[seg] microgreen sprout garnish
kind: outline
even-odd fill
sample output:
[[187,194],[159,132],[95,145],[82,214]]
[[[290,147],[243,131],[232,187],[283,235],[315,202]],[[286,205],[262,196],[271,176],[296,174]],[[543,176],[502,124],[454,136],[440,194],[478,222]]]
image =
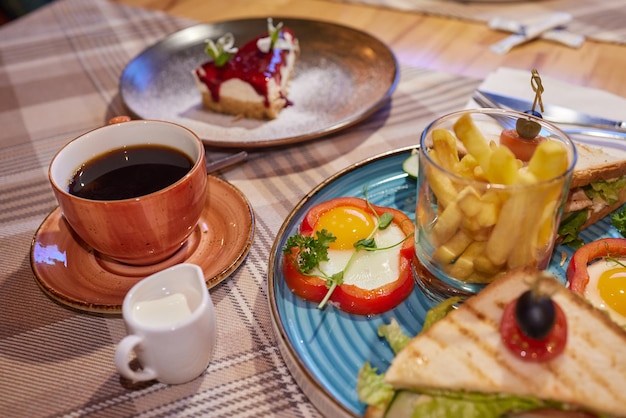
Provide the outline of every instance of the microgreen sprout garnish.
[[306,276],[318,277],[324,280],[328,290],[325,296],[318,305],[318,309],[323,309],[337,287],[342,285],[344,280],[344,274],[356,258],[359,251],[378,251],[387,250],[403,244],[413,233],[408,235],[402,240],[392,245],[379,248],[374,238],[377,231],[386,229],[390,226],[394,218],[392,213],[386,212],[379,216],[366,197],[367,206],[376,219],[376,225],[366,238],[357,240],[353,245],[355,250],[351,255],[343,270],[331,275],[323,271],[319,264],[324,261],[329,261],[328,254],[329,243],[335,241],[336,237],[330,232],[325,229],[316,232],[316,237],[307,236],[296,234],[288,238],[283,249],[283,254],[292,254],[292,250],[296,248],[295,266],[300,273]]
[[608,261],[610,261],[620,266],[621,267],[626,268],[626,265],[618,259],[619,258],[615,256],[609,251],[609,247],[607,243],[605,241],[604,245],[605,243],[606,252],[607,254],[605,258]]
[[274,26],[272,17],[267,19],[268,29],[268,36],[261,38],[257,40],[257,46],[262,52],[267,53],[273,49],[286,50],[290,50],[294,48],[294,45],[286,39],[280,37],[281,32],[283,27],[283,22],[279,22],[276,26]]
[[237,53],[238,48],[234,47],[234,35],[231,33],[227,33],[222,36],[215,42],[210,39],[206,39],[205,53],[212,57],[215,65],[221,67],[231,59],[233,55]]

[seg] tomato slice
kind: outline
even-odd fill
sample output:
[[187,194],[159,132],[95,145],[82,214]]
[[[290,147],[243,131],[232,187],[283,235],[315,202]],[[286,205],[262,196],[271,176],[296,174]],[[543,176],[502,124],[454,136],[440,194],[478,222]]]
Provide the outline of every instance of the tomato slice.
[[605,238],[585,244],[574,253],[566,271],[566,277],[568,281],[568,285],[571,290],[582,295],[590,279],[587,267],[589,263],[596,259],[606,257],[610,255],[617,258],[626,255],[626,238]]
[[[374,289],[368,290],[354,285],[344,284],[336,287],[329,300],[332,304],[345,312],[362,315],[371,315],[385,312],[393,308],[403,301],[413,291],[414,283],[412,272],[412,262],[414,251],[414,240],[410,238],[402,243],[400,251],[399,263],[399,277],[395,281]],[[294,249],[283,257],[283,275],[288,286],[295,294],[304,299],[315,302],[321,302],[328,291],[325,280],[318,277],[303,275],[297,268],[298,249]],[[355,207],[372,213],[367,203],[364,199],[349,197],[339,197],[319,204],[311,208],[307,213],[300,226],[299,231],[301,235],[312,236],[315,226],[321,215],[331,209],[342,206]],[[379,216],[385,213],[392,213],[394,222],[407,236],[415,231],[413,223],[403,212],[396,209],[371,205]]]
[[546,139],[540,135],[531,140],[521,138],[515,128],[501,131],[500,139],[500,143],[510,149],[517,158],[525,162],[528,162],[532,156],[539,143]]
[[565,348],[567,337],[567,323],[564,312],[556,302],[554,303],[556,316],[553,328],[548,336],[538,340],[527,337],[520,329],[515,318],[515,306],[517,302],[517,297],[505,307],[500,325],[500,332],[501,338],[505,346],[512,352],[524,360],[535,362],[542,362],[551,360],[561,354]]

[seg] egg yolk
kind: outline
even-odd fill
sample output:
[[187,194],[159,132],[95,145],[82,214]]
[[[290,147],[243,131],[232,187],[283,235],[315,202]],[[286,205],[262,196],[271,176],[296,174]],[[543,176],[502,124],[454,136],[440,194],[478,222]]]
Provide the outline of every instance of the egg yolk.
[[609,308],[626,317],[626,268],[622,267],[618,267],[603,272],[598,279],[597,287],[601,297]]
[[331,209],[322,214],[315,226],[314,233],[325,229],[337,238],[334,242],[329,243],[329,248],[340,250],[354,248],[354,243],[361,239],[367,238],[375,227],[376,223],[372,215],[360,208],[348,206],[340,206]]

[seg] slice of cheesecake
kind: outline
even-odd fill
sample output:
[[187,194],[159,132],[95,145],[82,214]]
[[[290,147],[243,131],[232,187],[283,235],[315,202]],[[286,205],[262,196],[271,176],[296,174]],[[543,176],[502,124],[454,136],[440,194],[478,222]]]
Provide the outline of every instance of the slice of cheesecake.
[[283,108],[292,104],[287,97],[288,84],[293,73],[296,60],[300,50],[298,40],[291,29],[283,28],[281,23],[276,28],[268,18],[268,34],[262,35],[250,41],[238,49],[232,48],[233,38],[229,33],[218,41],[219,48],[234,53],[224,64],[214,56],[214,60],[204,63],[193,72],[197,87],[202,94],[202,103],[205,108],[216,112],[257,119],[275,119]]

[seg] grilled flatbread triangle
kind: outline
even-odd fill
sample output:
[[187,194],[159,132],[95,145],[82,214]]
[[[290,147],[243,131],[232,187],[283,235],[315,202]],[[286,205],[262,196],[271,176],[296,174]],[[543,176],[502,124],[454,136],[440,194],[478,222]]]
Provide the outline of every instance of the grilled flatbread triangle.
[[[499,393],[523,396],[531,396],[545,400],[552,400],[580,406],[595,412],[622,416],[626,414],[626,331],[610,320],[605,313],[595,308],[581,297],[571,292],[553,277],[533,272],[520,270],[503,276],[412,340],[394,359],[384,378],[397,389],[439,389],[486,393]],[[565,351],[553,360],[541,363],[525,361],[510,352],[502,343],[499,331],[500,319],[507,304],[529,288],[532,280],[539,280],[540,289],[552,294],[553,299],[564,311],[568,324],[568,337]]]

